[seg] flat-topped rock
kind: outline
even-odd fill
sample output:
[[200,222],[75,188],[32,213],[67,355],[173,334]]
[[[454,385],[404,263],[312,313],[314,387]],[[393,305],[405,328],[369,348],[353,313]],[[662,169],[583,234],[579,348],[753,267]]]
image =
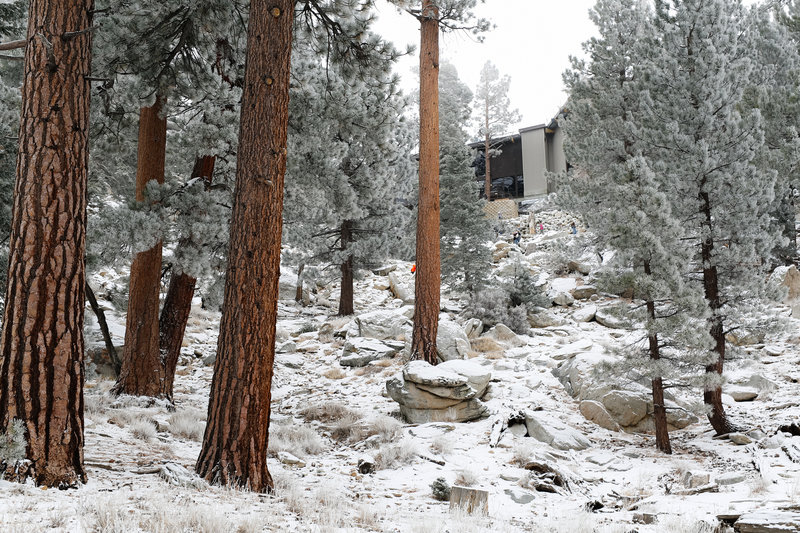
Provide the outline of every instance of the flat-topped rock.
[[491,372],[488,368],[474,362],[466,360],[452,360],[438,365],[437,368],[441,370],[453,372],[467,379],[468,384],[476,390],[478,397],[482,394],[491,379]]
[[469,380],[465,377],[443,366],[445,362],[435,367],[424,361],[416,360],[408,363],[403,370],[403,378],[408,381],[418,384],[436,387],[456,387],[466,385]]

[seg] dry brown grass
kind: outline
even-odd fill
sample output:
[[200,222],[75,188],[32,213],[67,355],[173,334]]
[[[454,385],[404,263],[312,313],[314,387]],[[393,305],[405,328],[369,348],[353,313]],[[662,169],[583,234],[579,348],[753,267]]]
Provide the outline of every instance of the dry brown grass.
[[332,368],[325,371],[322,375],[327,378],[333,380],[337,380],[342,379],[346,377],[346,373],[340,368]]

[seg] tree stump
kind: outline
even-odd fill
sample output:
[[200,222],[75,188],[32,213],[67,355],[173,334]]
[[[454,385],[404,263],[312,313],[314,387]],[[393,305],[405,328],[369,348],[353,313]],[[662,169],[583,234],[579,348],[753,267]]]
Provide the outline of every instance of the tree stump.
[[468,514],[477,514],[488,515],[488,492],[483,490],[475,489],[471,489],[466,487],[452,486],[450,496],[450,510],[452,511],[456,509],[465,511]]

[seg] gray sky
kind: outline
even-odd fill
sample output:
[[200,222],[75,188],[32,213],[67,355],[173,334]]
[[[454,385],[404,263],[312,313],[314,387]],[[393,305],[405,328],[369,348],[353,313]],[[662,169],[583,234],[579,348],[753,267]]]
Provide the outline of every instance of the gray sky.
[[[510,97],[513,105],[519,109],[523,120],[515,128],[534,125],[549,121],[566,99],[561,76],[569,64],[568,56],[581,54],[581,43],[594,35],[594,25],[589,21],[587,13],[595,0],[487,0],[485,5],[479,7],[478,14],[489,19],[497,26],[485,36],[484,44],[476,42],[472,36],[463,33],[443,34],[440,39],[441,58],[454,64],[462,80],[474,91],[477,85],[481,68],[487,60],[492,60],[501,72],[511,77]],[[408,14],[398,14],[394,8],[384,4],[379,9],[376,30],[403,50],[408,43],[419,47],[419,23]],[[408,93],[417,88],[418,78],[413,70],[419,60],[416,54],[402,59],[397,69],[403,80],[404,91]]]
[[[497,26],[486,34],[484,44],[476,42],[471,36],[461,33],[442,35],[440,39],[441,58],[455,64],[461,79],[475,92],[481,68],[487,60],[492,60],[501,73],[511,76],[510,98],[513,106],[520,110],[522,121],[512,129],[544,123],[554,117],[566,99],[561,75],[569,66],[569,55],[582,56],[581,44],[596,34],[595,27],[588,17],[588,12],[595,0],[487,0],[478,10],[478,15],[489,19]],[[418,77],[413,69],[418,63],[419,23],[407,13],[399,14],[394,7],[384,3],[379,8],[375,29],[403,50],[408,43],[417,46],[417,53],[400,61],[397,70],[403,79],[403,89],[407,94],[418,88]],[[744,4],[754,4],[757,0],[745,0]]]

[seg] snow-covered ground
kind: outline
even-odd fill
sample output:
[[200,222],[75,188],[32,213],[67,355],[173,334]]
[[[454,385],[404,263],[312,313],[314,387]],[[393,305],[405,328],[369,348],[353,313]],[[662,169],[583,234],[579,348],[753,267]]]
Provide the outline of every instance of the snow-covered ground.
[[[762,509],[768,516],[800,510],[800,462],[800,438],[778,432],[779,426],[797,423],[800,341],[794,319],[790,331],[743,348],[743,356],[727,365],[732,380],[744,382],[756,375],[763,385],[751,402],[726,397],[728,415],[746,431],[760,429],[750,445],[715,438],[705,419],[671,434],[674,455],[666,456],[656,451],[652,435],[608,431],[587,420],[552,370],[577,352],[604,352],[607,346],[626,341],[630,334],[598,323],[573,321],[575,310],[613,300],[606,296],[551,309],[563,324],[533,330],[505,353],[476,354],[473,360],[493,370],[488,406],[493,415],[475,422],[404,425],[395,418],[399,406],[386,395],[385,381],[403,369],[402,356],[355,369],[338,365],[344,339],[318,331],[323,322],[346,328],[347,321],[333,317],[337,309],[325,306],[304,307],[282,300],[278,327],[296,350],[277,354],[273,386],[270,469],[276,483],[276,494],[264,495],[210,487],[170,466],[174,485],[156,473],[166,462],[192,470],[199,452],[211,378],[219,314],[193,308],[175,383],[175,412],[164,403],[110,395],[111,379],[93,376],[86,384],[85,458],[90,482],[75,491],[42,490],[32,485],[0,482],[0,530],[13,532],[60,531],[236,531],[517,532],[666,532],[716,531],[718,515],[739,515]],[[493,447],[492,428],[502,414],[526,410],[581,433],[592,444],[584,450],[561,450],[508,429]],[[442,476],[450,484],[470,485],[489,492],[489,517],[475,517],[449,511],[449,504],[432,498],[431,483]],[[387,288],[386,277],[368,273],[356,286],[356,313],[402,307]],[[555,468],[568,483],[554,494],[531,489],[523,465],[533,459]],[[530,242],[540,246],[524,259],[537,264],[547,243],[572,238],[567,229],[570,219],[550,221],[545,218],[546,233],[523,238],[522,251]],[[548,281],[555,290],[567,291],[583,284],[583,276],[575,273]],[[115,340],[121,343],[125,312],[108,311]],[[359,474],[358,461],[367,455],[375,459],[378,469],[372,474]],[[89,318],[90,343],[101,346],[99,332]],[[336,286],[318,296],[318,302],[336,301]],[[115,281],[113,272],[93,279],[102,288]],[[686,480],[695,475],[695,488],[712,490],[694,494]],[[445,300],[444,309],[458,310],[459,302]],[[399,263],[397,272],[406,273],[410,265]],[[463,321],[453,310],[450,318]]]

